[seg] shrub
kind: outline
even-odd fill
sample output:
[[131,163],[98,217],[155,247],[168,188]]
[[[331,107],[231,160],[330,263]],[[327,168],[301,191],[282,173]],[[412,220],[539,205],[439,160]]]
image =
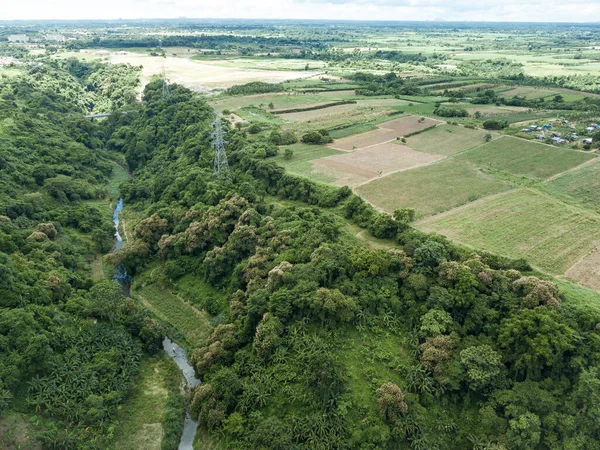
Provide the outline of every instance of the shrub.
[[256,134],[260,132],[261,131],[261,127],[257,124],[253,124],[248,127],[248,132],[251,134]]
[[444,106],[440,106],[434,110],[434,114],[443,117],[468,117],[469,113],[465,109],[461,108],[448,107]]
[[483,122],[483,127],[488,130],[500,130],[508,127],[508,122],[501,120],[493,119],[489,119]]

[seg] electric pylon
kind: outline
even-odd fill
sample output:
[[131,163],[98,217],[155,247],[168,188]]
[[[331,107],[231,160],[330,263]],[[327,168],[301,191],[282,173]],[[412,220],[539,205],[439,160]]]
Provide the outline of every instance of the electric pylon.
[[221,125],[221,120],[217,113],[216,119],[212,124],[214,128],[212,135],[214,139],[212,143],[215,150],[214,168],[214,172],[217,178],[224,181],[229,181],[231,178],[225,148],[226,141],[223,138],[223,131]]

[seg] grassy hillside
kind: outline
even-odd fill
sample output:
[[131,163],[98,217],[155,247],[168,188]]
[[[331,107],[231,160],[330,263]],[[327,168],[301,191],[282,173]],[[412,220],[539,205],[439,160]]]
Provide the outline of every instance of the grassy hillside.
[[418,227],[425,231],[435,231],[467,244],[514,258],[526,258],[533,264],[553,274],[561,274],[600,244],[600,217],[579,208],[567,205],[553,198],[533,190],[521,189],[481,200],[438,216],[427,218],[417,223]]

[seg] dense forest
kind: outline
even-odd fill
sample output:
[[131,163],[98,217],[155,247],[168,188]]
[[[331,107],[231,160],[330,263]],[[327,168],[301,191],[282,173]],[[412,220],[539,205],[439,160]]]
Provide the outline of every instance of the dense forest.
[[162,332],[159,324],[132,301],[123,298],[120,285],[112,282],[95,282],[90,278],[88,260],[90,255],[106,253],[113,247],[113,230],[110,220],[108,182],[115,165],[101,150],[106,132],[81,114],[86,98],[84,87],[66,71],[44,67],[32,68],[27,75],[2,81],[0,87],[0,279],[0,415],[10,410],[27,412],[36,424],[34,439],[49,449],[107,448],[115,414],[125,395],[136,372],[142,351],[155,352],[160,348]]
[[[597,423],[600,405],[599,342],[599,316],[592,310],[574,306],[559,294],[555,283],[534,276],[528,264],[456,246],[440,236],[423,234],[410,227],[413,211],[401,208],[392,215],[378,213],[348,189],[328,188],[291,175],[264,157],[273,145],[238,130],[230,130],[227,149],[233,178],[229,181],[216,179],[212,171],[211,124],[215,115],[203,100],[185,88],[174,85],[168,98],[163,99],[159,79],[145,88],[143,115],[114,118],[110,149],[123,153],[137,176],[121,188],[126,202],[143,216],[126,248],[109,257],[114,264],[125,264],[131,273],[142,273],[150,261],[160,261],[165,273],[162,284],[166,289],[185,275],[201,278],[227,294],[228,302],[207,302],[203,307],[218,320],[208,344],[192,351],[196,372],[204,381],[191,395],[191,408],[202,429],[231,449],[349,448],[478,449],[600,449]],[[342,232],[347,221],[368,229],[374,236],[397,239],[397,247],[391,250],[373,249]],[[367,351],[358,351],[356,342],[366,343]]]
[[[46,449],[113,449],[112,432],[144,356],[160,351],[165,325],[136,300],[137,283],[128,299],[117,283],[90,278],[89,259],[106,253],[105,261],[141,279],[153,264],[161,269],[160,289],[171,289],[183,276],[197,278],[224,295],[204,298],[202,307],[211,317],[214,329],[205,345],[189,348],[196,372],[203,382],[190,393],[191,411],[204,433],[228,449],[552,449],[600,449],[600,318],[595,310],[575,305],[523,260],[512,260],[459,246],[438,235],[421,233],[410,226],[415,211],[400,208],[391,215],[379,213],[348,188],[327,187],[289,174],[266,156],[278,153],[278,147],[262,135],[228,128],[227,147],[231,177],[216,177],[213,171],[212,126],[216,114],[200,95],[174,84],[165,98],[161,78],[147,84],[139,105],[132,94],[136,69],[70,62],[31,68],[24,76],[0,80],[0,414],[16,410],[28,414],[35,425],[35,439]],[[120,194],[138,219],[130,228],[126,248],[111,254],[113,234],[109,206],[117,197],[109,182],[117,163],[126,164],[135,176],[119,186]],[[397,94],[421,88],[392,77],[360,75],[354,79],[367,91]],[[369,230],[372,236],[395,240],[394,249],[374,249],[345,231],[348,224]],[[94,102],[127,109],[128,114],[116,113],[99,124],[83,117]]]

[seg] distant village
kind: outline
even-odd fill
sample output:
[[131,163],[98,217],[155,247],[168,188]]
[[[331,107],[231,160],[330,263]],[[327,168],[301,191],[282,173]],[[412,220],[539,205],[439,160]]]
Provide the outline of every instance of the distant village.
[[[549,137],[553,145],[562,145],[568,143],[577,143],[581,138],[581,144],[585,146],[593,144],[593,138],[589,137],[580,137],[576,131],[576,127],[574,124],[570,124],[568,120],[563,120],[554,124],[546,124],[542,126],[534,124],[522,129],[521,132],[526,133],[538,133],[535,137],[536,140],[547,140]],[[599,130],[600,130],[600,124],[593,123],[584,128],[587,134],[591,134]],[[553,131],[553,126],[557,127],[565,128],[569,131]]]

